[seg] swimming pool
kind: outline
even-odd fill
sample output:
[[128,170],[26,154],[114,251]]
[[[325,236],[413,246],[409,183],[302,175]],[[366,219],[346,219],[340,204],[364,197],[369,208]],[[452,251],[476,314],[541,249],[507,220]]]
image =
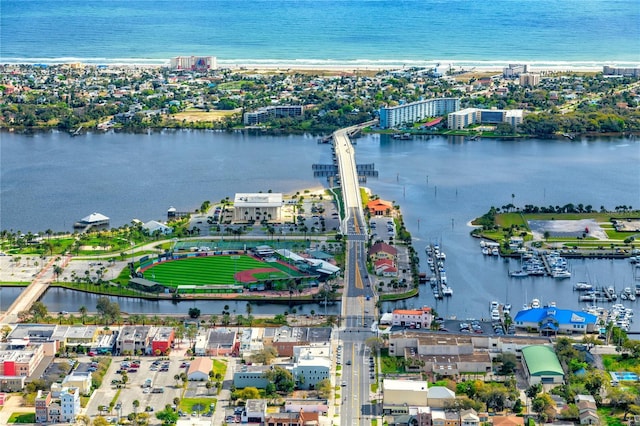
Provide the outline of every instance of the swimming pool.
[[636,373],[630,372],[610,372],[610,374],[612,378],[612,380],[617,381],[638,381],[639,379],[638,375]]

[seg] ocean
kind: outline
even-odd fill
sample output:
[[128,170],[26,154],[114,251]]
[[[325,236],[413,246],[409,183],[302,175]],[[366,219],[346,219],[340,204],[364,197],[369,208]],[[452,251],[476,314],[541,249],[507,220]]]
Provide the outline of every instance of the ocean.
[[334,66],[358,67],[421,66],[440,64],[484,67],[501,66],[510,62],[526,62],[535,67],[595,68],[605,64],[636,67],[640,61],[640,3],[636,0],[499,0],[487,1],[465,0],[399,0],[390,2],[381,0],[215,0],[112,0],[0,0],[0,63],[55,63],[77,61],[98,64],[126,63],[147,64],[165,64],[173,55],[216,55],[221,66],[256,65],[284,67],[307,66],[329,67]]

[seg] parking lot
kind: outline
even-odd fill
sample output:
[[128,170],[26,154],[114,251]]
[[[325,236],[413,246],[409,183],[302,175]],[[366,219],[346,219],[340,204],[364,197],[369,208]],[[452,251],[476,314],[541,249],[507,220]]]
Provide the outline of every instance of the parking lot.
[[[174,358],[161,360],[157,358],[143,358],[113,357],[112,363],[104,377],[102,385],[94,394],[87,408],[87,414],[92,418],[98,415],[102,415],[108,419],[114,421],[121,416],[126,416],[135,411],[133,404],[134,399],[139,401],[138,412],[163,409],[167,405],[173,405],[173,398],[181,396],[182,388],[176,387],[175,375],[186,371],[182,359]],[[97,407],[104,406],[108,407],[110,403],[114,398],[119,389],[120,393],[113,411],[109,412],[100,411]],[[122,371],[126,371],[128,380],[126,385],[122,385]],[[151,424],[160,423],[150,411],[150,418]],[[150,378],[150,383],[144,383]]]

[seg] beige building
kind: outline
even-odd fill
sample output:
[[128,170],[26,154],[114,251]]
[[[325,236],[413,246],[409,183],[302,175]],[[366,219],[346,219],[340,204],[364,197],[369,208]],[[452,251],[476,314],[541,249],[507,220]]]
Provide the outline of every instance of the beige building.
[[534,87],[538,85],[540,82],[540,74],[534,73],[522,73],[524,74],[520,74],[519,79],[520,86]]
[[234,221],[239,222],[252,222],[266,220],[279,222],[281,219],[281,214],[283,202],[283,198],[282,193],[236,193],[234,201]]
[[400,380],[386,379],[383,382],[383,409],[386,414],[393,414],[399,412],[405,412],[407,406],[412,406],[423,407],[428,405],[428,383],[425,381]]

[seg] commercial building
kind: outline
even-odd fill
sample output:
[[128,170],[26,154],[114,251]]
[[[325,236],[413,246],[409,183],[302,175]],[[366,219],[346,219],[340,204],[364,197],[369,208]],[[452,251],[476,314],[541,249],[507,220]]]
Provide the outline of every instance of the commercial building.
[[304,115],[304,107],[301,105],[282,105],[278,106],[271,106],[260,108],[256,111],[244,113],[243,119],[244,125],[254,125],[268,121],[273,118],[290,117],[298,117],[302,118]]
[[392,313],[392,325],[404,327],[407,326],[412,326],[416,328],[424,328],[429,329],[433,318],[431,308],[427,307],[424,307],[420,309],[394,309]]
[[205,357],[200,357],[193,360],[189,366],[187,374],[187,379],[190,381],[205,381],[209,379],[209,374],[213,368],[213,362],[211,358]]
[[451,129],[463,129],[473,124],[482,124],[495,125],[501,123],[506,123],[516,127],[522,123],[524,112],[523,110],[507,110],[489,109],[467,108],[462,110],[450,113],[448,116],[448,127]]
[[398,380],[392,379],[384,379],[383,384],[383,410],[385,414],[392,414],[405,411],[407,406],[414,406],[423,407],[428,406],[428,383],[424,381]]
[[371,216],[382,216],[389,215],[393,209],[393,205],[391,202],[379,199],[375,199],[368,202],[367,207]]
[[270,366],[242,365],[238,371],[234,372],[233,379],[233,383],[236,388],[254,387],[260,389],[265,389],[269,381],[264,374],[272,368]]
[[263,423],[267,414],[267,400],[263,399],[248,399],[244,407],[243,411],[241,415],[241,419],[242,423]]
[[234,221],[252,222],[264,220],[271,221],[280,221],[283,202],[283,197],[282,193],[236,193],[234,200]]
[[83,372],[74,371],[74,372],[64,378],[61,387],[61,391],[65,388],[73,389],[77,389],[81,394],[86,395],[90,393],[92,382],[92,373],[87,371]]
[[382,107],[379,111],[379,121],[381,129],[397,128],[405,125],[409,125],[425,118],[432,117],[442,116],[460,109],[460,100],[457,98],[433,98],[390,107]]
[[24,349],[10,348],[0,350],[0,376],[19,376],[28,377],[32,374],[44,357],[44,344],[37,344],[24,347]]
[[532,330],[547,334],[554,333],[570,334],[577,333],[582,334],[595,332],[597,324],[597,316],[585,312],[553,308],[532,308],[519,311],[514,318],[513,322],[516,328]]
[[170,63],[171,68],[175,70],[206,71],[217,69],[217,58],[212,56],[179,56],[171,58]]
[[562,384],[564,379],[564,372],[560,363],[552,347],[541,345],[533,345],[522,348],[522,361],[525,373],[530,385],[534,385],[539,383],[546,384]]
[[152,333],[151,344],[152,354],[157,355],[166,354],[170,349],[174,341],[174,329],[171,327],[160,327],[152,329]]
[[327,357],[315,357],[310,354],[305,355],[300,357],[294,365],[292,372],[296,382],[296,387],[299,389],[314,389],[319,382],[326,379],[330,379],[331,360]]
[[139,351],[146,353],[151,350],[150,340],[151,338],[150,333],[152,326],[138,326],[140,325],[130,326],[127,325],[122,327],[121,331],[116,341],[116,352],[119,354],[123,354],[126,352],[131,354],[135,354]]

